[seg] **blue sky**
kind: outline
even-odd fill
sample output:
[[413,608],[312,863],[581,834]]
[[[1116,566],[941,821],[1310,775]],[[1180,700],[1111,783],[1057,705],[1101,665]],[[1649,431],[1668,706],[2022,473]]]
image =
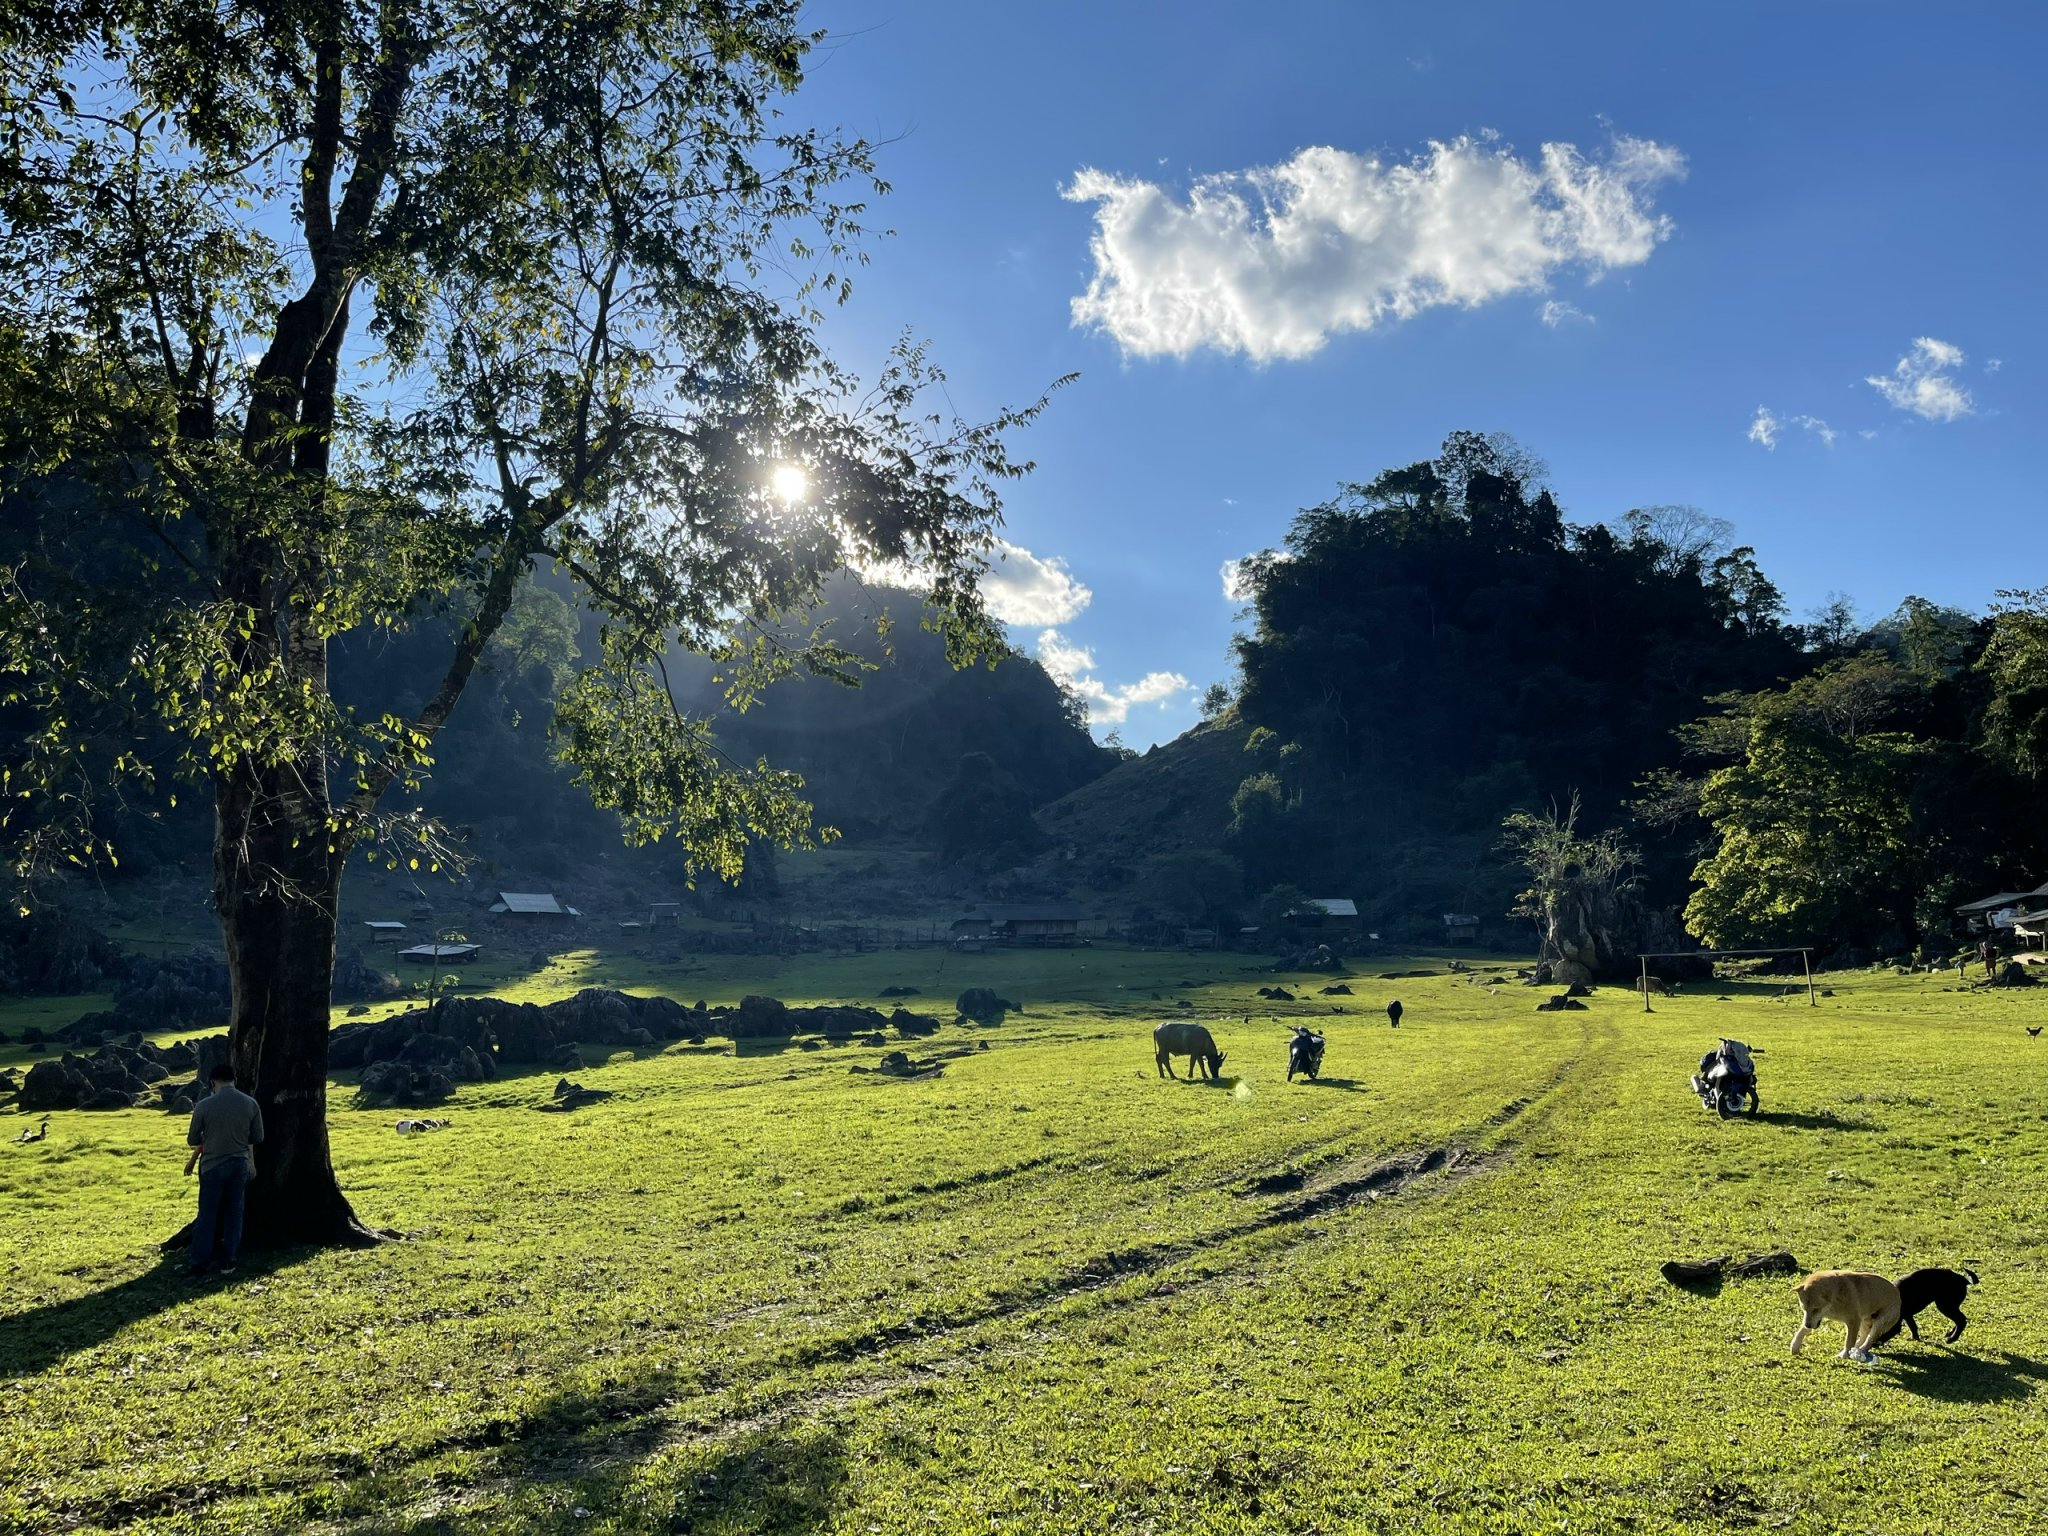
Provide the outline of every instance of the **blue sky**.
[[1546,460],[1569,519],[1589,523],[1654,503],[1692,503],[1733,522],[1800,613],[1840,590],[1875,618],[1910,593],[1981,610],[1997,588],[2040,584],[2043,200],[2040,86],[2048,7],[2011,5],[1186,4],[829,0],[811,14],[832,36],[795,111],[883,141],[886,239],[830,333],[844,361],[869,365],[904,326],[932,339],[963,413],[1026,400],[1061,373],[1081,373],[1024,443],[1041,468],[1011,496],[1008,534],[1022,549],[1003,588],[1016,635],[1095,694],[1097,725],[1140,747],[1188,727],[1199,687],[1226,677],[1235,610],[1218,575],[1224,561],[1279,541],[1293,512],[1348,480],[1427,456],[1452,428],[1510,432]]

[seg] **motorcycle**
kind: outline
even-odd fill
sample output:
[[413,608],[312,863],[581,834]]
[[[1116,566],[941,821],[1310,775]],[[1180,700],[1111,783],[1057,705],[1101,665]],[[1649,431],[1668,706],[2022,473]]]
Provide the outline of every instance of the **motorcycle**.
[[1725,1038],[1701,1059],[1698,1073],[1691,1078],[1691,1087],[1705,1107],[1714,1111],[1723,1119],[1733,1118],[1745,1112],[1754,1117],[1760,1109],[1753,1056],[1763,1052],[1740,1041]]
[[1291,1082],[1297,1071],[1304,1073],[1312,1082],[1316,1079],[1321,1068],[1325,1047],[1324,1037],[1301,1026],[1295,1026],[1288,1048],[1288,1080]]

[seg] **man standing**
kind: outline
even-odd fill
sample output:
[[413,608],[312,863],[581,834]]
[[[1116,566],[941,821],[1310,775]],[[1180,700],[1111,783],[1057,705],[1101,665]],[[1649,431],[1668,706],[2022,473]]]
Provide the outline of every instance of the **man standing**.
[[242,1233],[247,1185],[254,1172],[253,1149],[265,1135],[258,1101],[238,1089],[233,1068],[223,1061],[210,1074],[212,1090],[194,1109],[188,1133],[188,1144],[193,1150],[185,1169],[190,1174],[196,1161],[199,1174],[198,1212],[191,1239],[189,1273],[199,1275],[218,1257],[222,1274],[234,1273]]

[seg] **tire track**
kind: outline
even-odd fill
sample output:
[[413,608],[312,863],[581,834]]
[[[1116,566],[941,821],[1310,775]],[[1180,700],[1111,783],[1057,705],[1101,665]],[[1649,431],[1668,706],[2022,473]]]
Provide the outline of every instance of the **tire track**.
[[[999,1347],[975,1337],[991,1325],[1012,1322],[1167,1271],[1177,1265],[1263,1234],[1284,1233],[1287,1251],[1322,1237],[1312,1220],[1358,1206],[1401,1197],[1420,1184],[1437,1197],[1502,1165],[1512,1154],[1507,1147],[1476,1148],[1460,1140],[1371,1162],[1341,1164],[1290,1198],[1197,1238],[1109,1250],[1046,1280],[965,1311],[916,1317],[801,1350],[786,1362],[791,1370],[873,1362],[828,1384],[789,1391],[707,1424],[679,1425],[658,1418],[676,1404],[638,1398],[592,1418],[601,1443],[542,1449],[539,1423],[510,1436],[496,1426],[486,1436],[455,1436],[418,1454],[484,1448],[505,1448],[516,1466],[406,1512],[411,1521],[457,1518],[467,1505],[524,1481],[589,1475],[669,1450],[722,1444],[782,1428],[795,1421],[847,1409],[999,1364],[1034,1347],[1021,1339]],[[1566,1063],[1539,1095],[1510,1102],[1477,1128],[1496,1133],[1514,1122],[1567,1076],[1576,1061]],[[1237,1281],[1271,1256],[1261,1254],[1174,1289],[1179,1293]],[[942,1353],[908,1362],[883,1362],[888,1351],[919,1344],[938,1345]],[[389,1514],[374,1520],[329,1527],[350,1534],[389,1530]],[[1157,1293],[1138,1291],[1100,1302],[1106,1311],[1142,1304]]]
[[[336,1533],[381,1533],[409,1525],[463,1519],[468,1507],[524,1481],[589,1475],[667,1450],[726,1443],[997,1365],[1034,1347],[1026,1338],[997,1345],[978,1335],[997,1324],[1022,1322],[1029,1335],[1035,1315],[1093,1296],[1104,1310],[1141,1305],[1159,1292],[1134,1289],[1123,1297],[1102,1294],[1264,1235],[1281,1235],[1281,1253],[1321,1238],[1320,1218],[1424,1189],[1439,1197],[1507,1162],[1513,1149],[1501,1136],[1572,1077],[1590,1044],[1588,1022],[1581,1022],[1580,1052],[1560,1063],[1536,1092],[1508,1102],[1454,1141],[1375,1159],[1341,1159],[1308,1173],[1292,1168],[1239,1187],[1240,1197],[1272,1202],[1243,1218],[1190,1238],[1108,1250],[1034,1284],[994,1295],[968,1309],[928,1313],[798,1350],[766,1368],[791,1371],[841,1366],[854,1368],[832,1382],[769,1394],[765,1401],[694,1423],[676,1423],[676,1415],[689,1413],[690,1387],[663,1376],[581,1408],[573,1426],[548,1416],[495,1419],[409,1447],[397,1457],[343,1455],[310,1460],[299,1477],[269,1477],[261,1486],[170,1487],[132,1498],[66,1508],[68,1522],[116,1524],[173,1513],[198,1514],[223,1498],[284,1492],[368,1474],[387,1479],[428,1458],[466,1452],[500,1452],[506,1466],[468,1486],[447,1489],[409,1508],[313,1527]],[[1051,1156],[898,1193],[913,1200],[955,1193],[1068,1161]],[[1265,1249],[1172,1288],[1179,1293],[1240,1281],[1278,1255]],[[912,1361],[885,1360],[893,1350],[927,1345],[934,1353]]]

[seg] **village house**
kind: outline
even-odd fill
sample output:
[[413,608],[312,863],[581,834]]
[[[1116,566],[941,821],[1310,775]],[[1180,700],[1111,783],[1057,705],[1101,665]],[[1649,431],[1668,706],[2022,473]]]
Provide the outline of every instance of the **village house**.
[[573,919],[582,917],[580,910],[562,903],[552,892],[538,893],[499,891],[496,900],[487,910],[494,916],[509,916],[540,921]]
[[1069,903],[972,906],[951,924],[949,931],[953,941],[979,941],[1025,945],[1050,946],[1072,945],[1080,941],[1080,927],[1085,915],[1079,906]]

